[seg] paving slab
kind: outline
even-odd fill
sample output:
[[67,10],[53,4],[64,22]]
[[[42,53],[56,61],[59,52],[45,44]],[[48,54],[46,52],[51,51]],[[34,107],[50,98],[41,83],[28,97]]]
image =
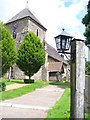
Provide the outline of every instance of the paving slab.
[[49,85],[43,88],[37,89],[33,92],[27,94],[20,97],[14,98],[15,99],[6,100],[0,103],[0,107],[1,106],[3,110],[3,115],[2,113],[3,118],[45,118],[46,114],[47,114],[48,110],[52,108],[52,106],[54,106],[57,100],[59,100],[65,89],[66,88],[62,88],[54,85]]

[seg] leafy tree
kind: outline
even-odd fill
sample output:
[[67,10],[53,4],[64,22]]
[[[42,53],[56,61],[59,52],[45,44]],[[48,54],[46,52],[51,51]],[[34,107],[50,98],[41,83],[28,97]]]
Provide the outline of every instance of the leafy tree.
[[3,24],[0,20],[0,37],[1,35],[0,41],[0,45],[1,47],[0,52],[2,59],[2,63],[0,63],[1,64],[3,65],[1,65],[0,66],[2,66],[2,75],[4,75],[9,69],[13,64],[14,63],[16,58],[15,43],[13,39],[10,34],[10,33],[6,28],[5,24]]
[[87,40],[86,41],[86,45],[89,44],[90,44],[90,2],[89,0],[87,7],[87,13],[82,20],[82,23],[85,24],[86,29],[84,35],[85,35]]
[[27,33],[18,50],[17,56],[17,60],[16,63],[21,70],[25,73],[25,75],[29,76],[29,80],[31,76],[39,70],[42,65],[44,65],[45,61],[45,53],[43,45],[40,40],[33,32],[28,32],[30,33]]

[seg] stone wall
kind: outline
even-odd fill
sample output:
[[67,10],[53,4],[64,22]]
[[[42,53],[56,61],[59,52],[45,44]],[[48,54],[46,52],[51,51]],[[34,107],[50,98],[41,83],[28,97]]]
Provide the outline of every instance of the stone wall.
[[40,80],[42,80],[42,66],[39,71],[32,76],[31,79]]
[[28,31],[28,20],[29,19],[25,18],[20,20],[7,24],[6,23],[6,28],[10,31],[12,38],[13,36],[13,27],[16,23],[16,31],[15,29],[16,34],[16,38],[13,40],[15,40],[16,52],[17,50],[20,45],[20,44],[25,36],[25,35]]
[[[28,31],[32,31],[38,36],[43,43],[43,40],[45,40],[45,31],[41,28],[35,24],[35,23],[30,20],[28,20]],[[38,34],[39,35],[37,35],[37,34]]]
[[59,62],[59,61],[49,56],[48,57],[48,62]]

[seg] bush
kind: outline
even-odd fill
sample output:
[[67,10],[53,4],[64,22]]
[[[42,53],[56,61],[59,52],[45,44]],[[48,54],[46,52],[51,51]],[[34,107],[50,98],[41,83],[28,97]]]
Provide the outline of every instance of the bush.
[[30,83],[34,83],[34,79],[24,79],[24,83],[27,83],[25,84]]
[[0,82],[0,91],[5,91],[6,87],[6,86],[5,82]]

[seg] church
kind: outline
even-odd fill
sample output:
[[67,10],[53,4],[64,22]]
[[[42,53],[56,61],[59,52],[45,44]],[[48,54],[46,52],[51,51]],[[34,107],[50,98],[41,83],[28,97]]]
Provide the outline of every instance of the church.
[[[59,81],[63,78],[66,78],[64,79],[69,80],[69,66],[66,60],[61,56],[59,54],[56,50],[55,48],[54,48],[46,42],[46,32],[47,30],[41,23],[33,14],[27,7],[21,11],[16,15],[9,20],[8,21],[6,24],[6,28],[10,31],[12,37],[14,38],[15,42],[16,52],[19,47],[27,32],[32,31],[39,37],[44,46],[46,54],[46,58],[45,65],[43,65],[37,73],[32,76],[32,78],[37,80],[54,81]],[[26,79],[27,77],[24,73],[24,72],[20,70],[16,64],[14,64],[10,69],[5,76],[6,77],[8,78],[9,77],[13,79]]]

